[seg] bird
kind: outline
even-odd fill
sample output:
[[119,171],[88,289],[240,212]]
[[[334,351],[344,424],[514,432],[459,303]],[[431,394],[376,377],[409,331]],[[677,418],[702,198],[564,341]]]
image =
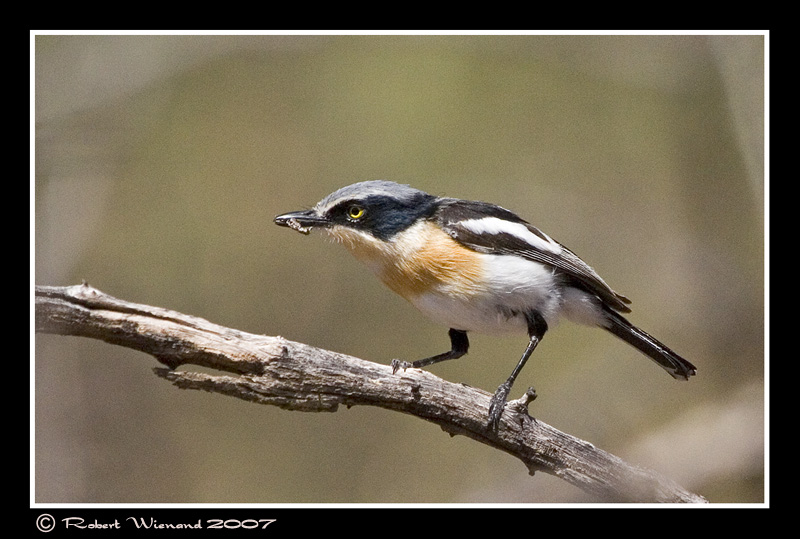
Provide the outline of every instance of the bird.
[[527,346],[508,377],[497,389],[490,400],[487,427],[497,429],[514,382],[546,332],[562,318],[575,323],[603,328],[643,353],[676,379],[685,381],[696,374],[696,367],[649,334],[629,322],[623,315],[631,311],[629,298],[614,291],[595,270],[567,248],[512,211],[492,203],[437,196],[415,188],[386,180],[367,180],[348,185],[329,194],[311,208],[275,216],[274,223],[308,235],[314,228],[323,230],[373,272],[390,289],[401,296],[431,320],[449,328],[451,350],[416,361],[391,360],[392,371],[420,368],[464,356],[469,350],[468,332],[492,335],[527,334]]

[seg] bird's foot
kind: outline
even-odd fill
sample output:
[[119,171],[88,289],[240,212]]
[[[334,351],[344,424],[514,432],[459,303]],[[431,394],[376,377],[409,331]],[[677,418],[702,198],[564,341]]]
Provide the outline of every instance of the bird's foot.
[[391,362],[392,371],[394,375],[399,369],[403,369],[403,371],[413,366],[412,363],[395,359],[394,358]]
[[497,430],[498,425],[504,409],[511,386],[507,382],[500,385],[493,396],[490,404],[488,418],[488,425],[491,430]]

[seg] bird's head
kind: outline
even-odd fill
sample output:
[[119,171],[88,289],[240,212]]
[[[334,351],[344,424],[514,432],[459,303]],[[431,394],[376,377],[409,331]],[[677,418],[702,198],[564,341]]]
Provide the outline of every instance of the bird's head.
[[352,184],[338,190],[325,197],[311,209],[287,213],[275,217],[275,223],[307,234],[314,228],[326,229],[331,235],[340,239],[359,237],[371,241],[377,240],[385,242],[389,241],[397,234],[407,229],[415,223],[432,215],[436,208],[437,197],[411,187],[384,180],[374,180]]

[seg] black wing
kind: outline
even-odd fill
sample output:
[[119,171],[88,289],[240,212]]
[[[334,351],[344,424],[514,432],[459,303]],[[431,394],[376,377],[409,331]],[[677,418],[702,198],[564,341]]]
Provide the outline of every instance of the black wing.
[[[471,249],[482,253],[515,255],[537,262],[549,265],[560,271],[572,284],[598,296],[608,307],[621,312],[630,312],[629,299],[613,291],[595,271],[572,252],[512,212],[501,207],[488,203],[450,199],[443,202],[434,217],[445,231],[458,242]],[[532,235],[532,241],[527,240],[506,226],[504,231],[504,222],[513,223],[524,226]],[[465,221],[486,219],[493,217],[501,221],[485,222],[479,233],[461,223]]]

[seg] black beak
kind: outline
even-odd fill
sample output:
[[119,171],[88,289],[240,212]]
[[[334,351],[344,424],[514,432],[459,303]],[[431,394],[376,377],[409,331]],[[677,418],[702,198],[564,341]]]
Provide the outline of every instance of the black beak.
[[313,227],[325,227],[331,223],[326,218],[319,216],[314,209],[308,210],[292,212],[274,217],[274,221],[277,225],[287,227],[308,235]]

